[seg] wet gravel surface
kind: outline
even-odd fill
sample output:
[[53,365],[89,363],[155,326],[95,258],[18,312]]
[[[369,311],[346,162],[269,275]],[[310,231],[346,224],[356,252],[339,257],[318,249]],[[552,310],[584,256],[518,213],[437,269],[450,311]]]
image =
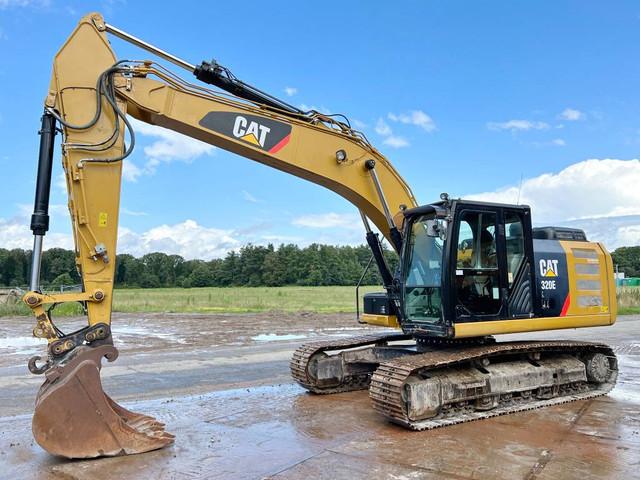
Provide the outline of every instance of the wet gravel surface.
[[[121,355],[115,363],[104,366],[102,378],[106,392],[126,407],[158,417],[177,438],[174,447],[136,456],[71,462],[51,457],[33,442],[30,430],[33,401],[42,379],[27,372],[26,359],[43,351],[42,343],[30,337],[33,319],[0,317],[0,479],[205,478],[242,479],[404,479],[447,478],[561,479],[640,478],[640,316],[624,316],[612,327],[504,336],[501,340],[521,338],[594,340],[612,344],[619,358],[620,372],[618,387],[609,396],[425,432],[410,432],[386,422],[371,409],[366,391],[326,396],[311,395],[291,382],[288,369],[289,356],[298,345],[307,340],[356,335],[375,330],[357,324],[351,314],[287,314],[272,313],[232,315],[116,314],[113,321],[114,338]],[[63,330],[70,330],[81,325],[79,318],[62,321]]]

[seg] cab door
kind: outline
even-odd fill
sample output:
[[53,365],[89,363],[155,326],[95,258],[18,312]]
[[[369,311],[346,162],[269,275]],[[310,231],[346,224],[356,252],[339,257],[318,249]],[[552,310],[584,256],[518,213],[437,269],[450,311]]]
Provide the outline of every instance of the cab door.
[[518,318],[528,318],[532,310],[532,277],[531,264],[532,252],[531,229],[528,208],[512,208],[482,204],[462,204],[456,210],[456,218],[451,251],[451,276],[452,282],[450,303],[452,316],[455,322],[482,321]]
[[496,209],[478,205],[463,205],[456,213],[456,225],[452,247],[452,297],[454,318],[456,322],[500,319],[504,314],[505,302],[504,281],[501,268],[505,268],[501,252],[504,242],[500,240],[500,212]]
[[530,213],[528,209],[514,209],[504,208],[502,212],[504,239],[504,270],[506,274],[504,280],[505,318],[529,318],[533,310],[533,297],[535,286],[533,279],[532,261],[533,257],[532,232],[530,220]]

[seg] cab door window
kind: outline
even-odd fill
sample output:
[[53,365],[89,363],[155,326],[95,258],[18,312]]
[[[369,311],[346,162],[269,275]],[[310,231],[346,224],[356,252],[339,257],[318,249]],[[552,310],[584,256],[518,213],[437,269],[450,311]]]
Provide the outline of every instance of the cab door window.
[[498,314],[501,306],[497,252],[496,232],[497,216],[495,212],[481,212],[465,211],[461,215],[458,231],[455,274],[456,282],[456,317],[471,317],[493,315]]
[[520,215],[515,213],[505,212],[504,218],[505,220],[505,234],[506,246],[507,266],[508,286],[512,286],[521,267],[525,262],[525,248],[523,230],[523,224]]

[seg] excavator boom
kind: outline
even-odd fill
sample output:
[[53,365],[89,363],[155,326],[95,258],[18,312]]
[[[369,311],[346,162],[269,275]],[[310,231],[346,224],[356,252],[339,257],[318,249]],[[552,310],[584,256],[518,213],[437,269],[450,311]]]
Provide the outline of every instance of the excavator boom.
[[[35,206],[31,226],[35,237],[31,286],[23,301],[36,313],[35,336],[48,339],[48,356],[44,365],[38,365],[39,357],[31,359],[28,366],[33,373],[46,374],[47,380],[39,392],[33,424],[35,438],[48,452],[72,458],[138,453],[171,444],[172,438],[155,419],[123,410],[102,391],[99,373],[103,356],[112,361],[117,357],[110,331],[120,192],[123,161],[134,150],[135,136],[129,117],[170,129],[323,186],[344,197],[359,209],[377,258],[382,262],[380,243],[369,225],[369,219],[399,251],[401,210],[418,205],[410,189],[388,160],[347,123],[317,112],[304,112],[237,79],[229,70],[211,61],[196,67],[106,23],[98,13],[85,16],[56,55],[42,122],[40,155]],[[43,295],[39,286],[39,267],[43,238],[48,228],[48,205],[56,125],[63,127],[62,157],[76,249],[76,262],[82,278],[83,292]],[[112,33],[189,71],[201,80],[231,93],[227,94],[189,83],[152,61],[136,62],[117,61],[106,34]],[[80,302],[87,308],[88,326],[66,335],[52,322],[47,308],[62,302]],[[389,284],[391,276],[383,263],[379,264]],[[124,145],[127,130],[131,141]]]

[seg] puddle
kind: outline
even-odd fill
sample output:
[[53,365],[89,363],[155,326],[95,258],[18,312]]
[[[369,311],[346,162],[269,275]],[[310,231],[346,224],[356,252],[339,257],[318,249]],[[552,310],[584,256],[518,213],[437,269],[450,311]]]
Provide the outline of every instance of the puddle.
[[629,390],[624,388],[624,384],[622,385],[618,384],[612,391],[607,394],[609,398],[610,397],[616,400],[623,401],[636,404],[640,404],[640,392]]
[[42,339],[34,337],[8,337],[4,338],[0,338],[0,349],[8,349],[13,351],[8,352],[9,354],[18,355],[34,353],[41,350],[47,343],[46,339]]
[[255,336],[251,337],[252,340],[259,342],[269,342],[291,340],[295,340],[304,339],[308,337],[306,335],[286,334],[280,334],[271,333],[267,334],[262,334]]
[[137,337],[141,340],[151,338],[149,337],[165,340],[176,343],[185,344],[186,340],[171,332],[159,331],[139,326],[123,325],[112,325],[112,330],[114,338],[122,342],[122,337],[130,337],[132,336]]

